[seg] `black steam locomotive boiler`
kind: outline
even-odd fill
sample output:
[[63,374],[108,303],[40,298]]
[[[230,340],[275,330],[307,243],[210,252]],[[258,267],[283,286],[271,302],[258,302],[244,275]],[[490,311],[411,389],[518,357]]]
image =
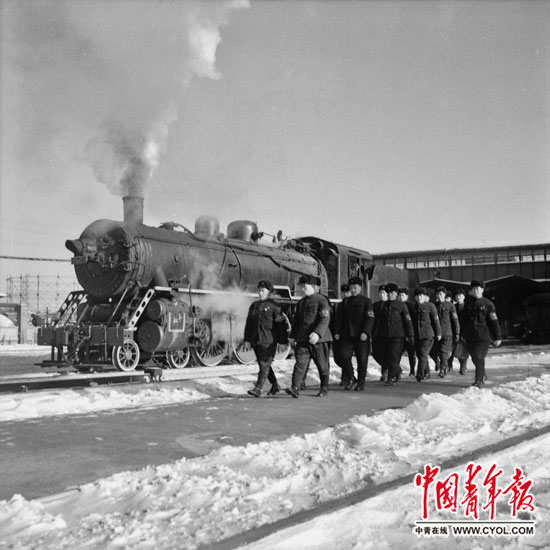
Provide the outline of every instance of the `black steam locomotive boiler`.
[[[241,349],[244,324],[249,305],[256,297],[256,283],[263,278],[271,280],[284,310],[290,315],[299,298],[298,281],[303,273],[321,278],[321,292],[334,300],[338,300],[340,283],[352,275],[362,275],[368,295],[372,286],[389,280],[408,285],[410,273],[392,268],[373,265],[371,254],[312,237],[294,240],[282,240],[272,245],[260,244],[261,235],[255,222],[243,220],[230,223],[226,235],[220,234],[218,221],[209,215],[197,218],[194,232],[176,223],[169,222],[155,228],[143,224],[143,199],[139,197],[124,197],[124,221],[100,220],[91,223],[76,240],[66,240],[66,247],[74,254],[72,262],[82,290],[69,293],[51,326],[40,328],[37,343],[51,346],[51,359],[42,366],[74,367],[84,370],[111,363],[119,370],[131,371],[150,360],[161,366],[182,368],[188,365],[191,357],[200,365],[215,366],[231,353],[244,364],[253,361],[253,355]],[[288,346],[281,345],[277,357],[285,358],[289,351]]]

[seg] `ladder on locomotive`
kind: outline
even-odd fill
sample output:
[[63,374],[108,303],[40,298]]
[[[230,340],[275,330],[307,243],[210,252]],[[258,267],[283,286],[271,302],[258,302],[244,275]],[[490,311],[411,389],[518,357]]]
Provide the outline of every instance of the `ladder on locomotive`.
[[84,300],[86,296],[84,291],[73,291],[68,294],[65,300],[60,307],[57,314],[57,319],[53,322],[54,326],[62,326],[66,324],[69,320],[78,307]]
[[139,293],[133,297],[129,305],[129,311],[130,319],[125,329],[133,330],[135,327],[137,322],[151,299],[155,294],[155,290],[150,288],[143,296]]
[[[86,296],[84,291],[72,291],[66,298],[58,310],[57,318],[54,322],[54,326],[63,326],[67,324],[72,316],[77,310],[78,306],[85,301]],[[79,338],[70,352],[64,359],[70,362],[75,360],[81,347],[88,338]]]

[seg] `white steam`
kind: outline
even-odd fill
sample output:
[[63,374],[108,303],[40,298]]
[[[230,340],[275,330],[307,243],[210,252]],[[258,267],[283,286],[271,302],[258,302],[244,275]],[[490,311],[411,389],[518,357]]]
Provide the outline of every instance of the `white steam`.
[[135,0],[124,1],[98,0],[13,2],[8,0],[5,16],[9,19],[8,55],[11,67],[22,80],[20,107],[22,155],[37,157],[50,164],[58,152],[89,163],[96,178],[116,194],[142,194],[166,147],[170,125],[177,120],[178,108],[184,98],[184,92],[195,76],[216,79],[221,77],[215,66],[217,49],[221,41],[221,32],[233,10],[249,6],[247,2],[210,2]]

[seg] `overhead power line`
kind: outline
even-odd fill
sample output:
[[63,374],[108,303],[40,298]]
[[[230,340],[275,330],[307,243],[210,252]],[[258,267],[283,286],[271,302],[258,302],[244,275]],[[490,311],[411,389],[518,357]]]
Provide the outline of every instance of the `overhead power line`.
[[63,259],[49,258],[27,257],[14,256],[4,255],[0,255],[0,259],[24,260],[35,261],[40,261],[63,262],[70,262],[70,259]]

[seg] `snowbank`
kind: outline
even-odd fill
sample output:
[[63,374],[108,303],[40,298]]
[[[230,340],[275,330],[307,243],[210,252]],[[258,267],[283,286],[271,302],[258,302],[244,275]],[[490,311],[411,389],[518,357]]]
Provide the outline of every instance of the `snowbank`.
[[[471,388],[449,397],[440,394],[424,395],[403,410],[387,410],[371,417],[358,416],[343,424],[312,434],[239,447],[223,447],[204,457],[179,461],[134,472],[124,472],[81,486],[76,490],[29,502],[18,495],[0,503],[0,529],[6,540],[0,548],[23,549],[125,548],[130,549],[154,549],[195,548],[279,519],[358,489],[422,470],[426,463],[437,464],[446,459],[526,430],[550,424],[550,374],[490,389]],[[411,548],[430,541],[416,539],[407,526],[395,539],[392,528],[420,517],[420,502],[412,487],[402,493],[398,491],[390,498],[364,504],[370,512],[349,511],[352,516],[341,522],[345,510],[335,515],[336,519],[312,525],[308,545],[279,542],[281,548]],[[549,474],[542,457],[549,444],[546,440],[540,453],[527,452],[517,459],[529,473],[537,488],[537,533],[547,533],[550,525]],[[350,529],[354,513],[359,531],[342,546],[342,530]],[[511,459],[510,466],[519,464]]]

